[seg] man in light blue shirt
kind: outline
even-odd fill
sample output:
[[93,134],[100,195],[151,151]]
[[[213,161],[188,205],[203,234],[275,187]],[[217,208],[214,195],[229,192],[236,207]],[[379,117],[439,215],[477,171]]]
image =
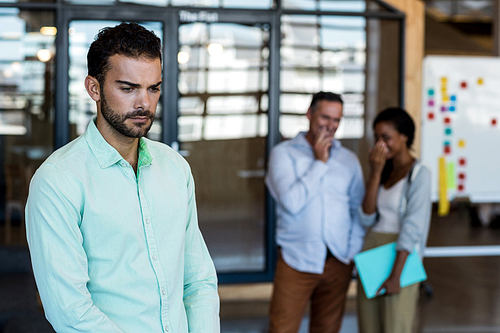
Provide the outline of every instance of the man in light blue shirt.
[[309,132],[299,133],[294,139],[280,143],[271,152],[266,183],[269,190],[277,204],[277,243],[279,247],[279,253],[274,283],[274,288],[270,309],[270,333],[297,333],[306,307],[310,300],[310,333],[339,332],[345,305],[345,298],[353,267],[352,259],[361,249],[365,232],[360,223],[357,213],[365,192],[361,168],[357,157],[350,151],[343,147],[334,137],[342,116],[343,102],[339,95],[327,92],[321,92],[314,95],[310,106],[306,114],[310,122]]
[[198,226],[193,179],[187,162],[168,146],[144,138],[153,122],[162,83],[160,39],[137,23],[122,24],[101,30],[88,53],[89,74],[85,80],[86,91],[97,104],[97,117],[89,123],[86,134],[53,153],[37,171],[32,180],[26,209],[28,242],[36,281],[46,316],[57,332],[180,332],[219,332],[219,304],[216,273]]

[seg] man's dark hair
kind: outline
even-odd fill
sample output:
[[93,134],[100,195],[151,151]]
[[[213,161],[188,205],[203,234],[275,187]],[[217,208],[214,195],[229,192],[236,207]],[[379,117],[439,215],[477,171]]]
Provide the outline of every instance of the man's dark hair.
[[102,87],[105,75],[109,68],[109,58],[114,55],[118,54],[137,59],[143,57],[153,60],[159,58],[161,63],[161,41],[153,32],[134,22],[129,23],[122,23],[114,27],[107,27],[100,30],[90,47],[87,55],[88,75],[96,78]]
[[310,106],[311,112],[315,112],[316,111],[318,107],[318,103],[323,100],[329,101],[332,102],[337,102],[343,105],[343,101],[341,95],[330,92],[325,92],[321,91],[315,94],[314,93]]
[[408,139],[406,144],[409,149],[414,141],[415,125],[410,115],[403,109],[395,107],[385,109],[378,114],[373,123],[373,129],[380,122],[387,122],[392,123],[395,129],[401,134],[405,135]]

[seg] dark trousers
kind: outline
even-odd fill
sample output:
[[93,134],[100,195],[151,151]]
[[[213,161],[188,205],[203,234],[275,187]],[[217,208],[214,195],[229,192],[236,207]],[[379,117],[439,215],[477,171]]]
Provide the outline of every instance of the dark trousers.
[[334,333],[339,332],[345,308],[346,293],[352,276],[353,263],[346,265],[339,261],[334,256],[329,256],[326,260],[323,274],[316,274],[300,272],[292,268],[285,263],[279,254],[274,281],[274,288],[270,306],[270,333],[297,333],[307,305],[309,301],[311,305],[310,316],[310,333]]

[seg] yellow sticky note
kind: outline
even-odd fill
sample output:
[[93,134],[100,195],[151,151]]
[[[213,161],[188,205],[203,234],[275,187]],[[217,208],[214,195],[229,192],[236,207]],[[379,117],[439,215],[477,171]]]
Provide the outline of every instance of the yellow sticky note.
[[448,97],[447,95],[443,94],[442,99],[443,102],[447,102],[449,98]]
[[482,85],[484,82],[483,78],[478,78],[477,83],[479,84],[477,85]]
[[450,204],[448,200],[447,191],[447,178],[446,161],[444,157],[440,157],[438,161],[439,165],[438,170],[439,170],[438,175],[439,184],[438,185],[438,194],[439,198],[438,205],[438,216],[446,216],[449,212]]
[[461,139],[458,141],[458,147],[461,148],[465,148],[466,144],[465,140]]
[[441,79],[441,83],[444,84],[448,83],[447,82],[447,78],[446,77],[442,77]]

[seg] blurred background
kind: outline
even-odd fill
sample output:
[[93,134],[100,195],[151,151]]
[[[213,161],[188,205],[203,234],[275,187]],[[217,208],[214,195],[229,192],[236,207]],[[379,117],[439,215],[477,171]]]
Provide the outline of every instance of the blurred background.
[[[368,150],[373,143],[371,123],[378,111],[389,106],[404,106],[415,120],[419,132],[421,123],[422,61],[426,55],[499,56],[499,8],[496,0],[211,0],[0,0],[0,332],[50,332],[50,326],[45,322],[32,276],[24,229],[24,210],[30,178],[39,165],[55,150],[83,133],[97,110],[84,89],[87,50],[99,29],[126,21],[137,21],[162,38],[164,59],[162,95],[155,123],[148,136],[178,150],[190,163],[195,180],[200,225],[219,275],[223,332],[265,332],[276,253],[274,204],[267,192],[263,181],[269,152],[274,145],[309,128],[306,113],[312,94],[321,90],[342,93],[344,100],[344,116],[336,138],[359,156],[366,174]],[[425,259],[429,279],[423,290],[415,332],[500,332],[500,289],[499,280],[500,260],[495,256],[443,256]],[[477,207],[466,200],[454,200],[447,216],[433,215],[428,246],[490,246],[499,244],[500,232],[494,225],[486,226],[478,222]],[[357,332],[354,297],[356,280],[352,280],[343,332]],[[416,140],[415,153],[420,154],[420,140]],[[307,314],[304,319],[303,332],[307,331]]]

